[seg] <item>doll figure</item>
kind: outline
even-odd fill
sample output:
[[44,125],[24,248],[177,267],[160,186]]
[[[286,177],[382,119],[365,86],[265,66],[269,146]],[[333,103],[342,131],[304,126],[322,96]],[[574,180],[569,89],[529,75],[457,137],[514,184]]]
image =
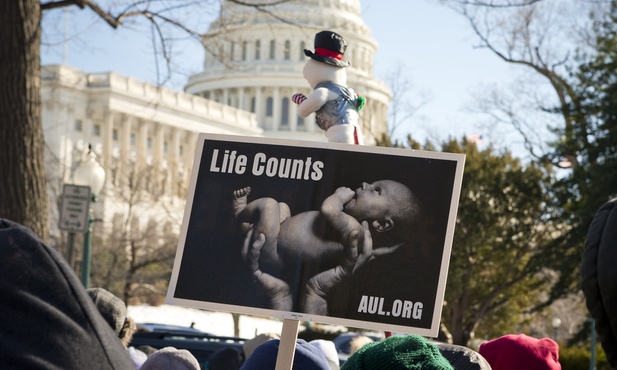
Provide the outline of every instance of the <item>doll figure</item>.
[[363,141],[361,128],[359,126],[358,112],[364,105],[366,99],[357,96],[353,89],[346,86],[347,78],[345,67],[349,66],[349,62],[342,60],[347,44],[343,37],[333,31],[322,31],[316,34],[314,42],[315,51],[303,50],[309,58],[303,69],[303,75],[313,90],[308,96],[300,93],[293,94],[292,101],[298,105],[298,115],[304,118],[310,114],[315,113],[316,124],[324,131],[328,141],[362,145]]

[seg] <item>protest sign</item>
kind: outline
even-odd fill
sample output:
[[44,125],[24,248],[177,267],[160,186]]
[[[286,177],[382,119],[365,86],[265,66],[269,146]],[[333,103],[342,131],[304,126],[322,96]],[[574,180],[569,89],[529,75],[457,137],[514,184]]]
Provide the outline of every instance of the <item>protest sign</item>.
[[191,307],[337,324],[378,330],[397,331],[429,336],[437,335],[446,281],[465,156],[457,154],[329,143],[320,143],[208,134],[200,134],[175,261],[166,302]]

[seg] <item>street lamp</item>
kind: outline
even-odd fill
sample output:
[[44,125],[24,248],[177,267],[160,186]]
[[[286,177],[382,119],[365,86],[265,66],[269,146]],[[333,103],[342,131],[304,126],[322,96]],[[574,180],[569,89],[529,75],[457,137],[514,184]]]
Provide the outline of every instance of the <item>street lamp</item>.
[[553,335],[555,341],[558,341],[558,330],[562,322],[560,318],[556,317],[552,319]]
[[92,150],[92,146],[89,144],[87,153],[82,159],[73,174],[73,181],[75,185],[88,186],[92,195],[91,201],[88,213],[88,227],[84,237],[84,244],[82,260],[81,275],[82,282],[85,288],[89,288],[90,278],[91,254],[92,232],[92,228],[94,220],[92,205],[97,201],[97,195],[102,189],[105,179],[105,172],[96,159],[96,155]]

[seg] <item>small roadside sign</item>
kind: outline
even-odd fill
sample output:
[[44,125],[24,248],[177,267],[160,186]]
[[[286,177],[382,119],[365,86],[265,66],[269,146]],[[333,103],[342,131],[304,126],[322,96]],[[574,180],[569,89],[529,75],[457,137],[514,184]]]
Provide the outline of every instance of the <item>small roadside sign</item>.
[[60,212],[59,228],[64,231],[80,233],[85,233],[88,228],[88,215],[91,197],[90,191],[90,187],[86,186],[73,185],[69,184],[64,184]]

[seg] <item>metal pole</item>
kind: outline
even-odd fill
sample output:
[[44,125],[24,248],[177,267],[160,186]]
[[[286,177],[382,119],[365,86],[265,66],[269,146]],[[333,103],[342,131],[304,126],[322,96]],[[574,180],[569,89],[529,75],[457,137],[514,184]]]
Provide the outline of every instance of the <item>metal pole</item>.
[[590,359],[589,370],[595,370],[596,368],[596,336],[595,323],[595,319],[591,318],[591,354]]
[[90,208],[88,218],[88,227],[86,232],[84,235],[84,243],[82,260],[81,273],[81,280],[85,288],[88,289],[90,284],[91,253],[92,234],[93,224],[93,213],[92,208]]
[[557,334],[558,336],[558,331],[557,327],[554,327],[553,330],[553,337],[556,342],[558,341]]
[[68,242],[67,256],[66,258],[71,268],[75,268],[73,261],[74,255],[74,248],[75,234],[74,232],[70,232],[68,233],[68,237],[67,244]]

